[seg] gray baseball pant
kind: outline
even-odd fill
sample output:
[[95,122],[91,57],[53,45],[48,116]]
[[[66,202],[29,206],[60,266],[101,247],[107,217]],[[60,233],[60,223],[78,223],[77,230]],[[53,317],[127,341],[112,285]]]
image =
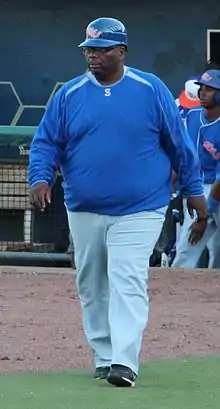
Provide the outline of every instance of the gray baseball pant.
[[116,217],[80,212],[67,212],[70,229],[74,244],[76,270],[77,268],[76,282],[81,305],[84,330],[89,344],[94,353],[95,365],[97,367],[118,364],[130,367],[137,375],[139,367],[139,358],[143,334],[148,321],[149,302],[147,292],[148,269],[149,259],[159,235],[164,221],[164,217],[167,207],[164,207],[153,212],[142,212],[134,214]]

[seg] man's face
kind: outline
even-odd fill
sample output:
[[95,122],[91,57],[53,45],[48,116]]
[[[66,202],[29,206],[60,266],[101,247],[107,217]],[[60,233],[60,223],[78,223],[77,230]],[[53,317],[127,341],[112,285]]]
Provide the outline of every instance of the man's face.
[[115,46],[113,47],[108,47],[104,48],[98,47],[83,47],[84,54],[86,58],[89,69],[95,76],[106,76],[116,73],[121,61],[124,59],[125,49],[123,46]]
[[204,85],[201,85],[200,90],[200,102],[201,106],[205,108],[212,107],[213,107],[214,101],[214,95],[216,91],[215,89]]

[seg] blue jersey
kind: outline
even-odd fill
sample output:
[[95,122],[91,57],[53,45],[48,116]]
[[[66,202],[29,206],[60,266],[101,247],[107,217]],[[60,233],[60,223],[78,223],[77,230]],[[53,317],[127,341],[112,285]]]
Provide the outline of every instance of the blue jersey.
[[184,122],[186,118],[189,111],[189,109],[181,106],[180,105],[176,105],[178,106],[178,109],[182,119],[183,119]]
[[220,171],[220,118],[213,121],[207,120],[205,116],[205,110],[202,108],[196,108],[189,111],[187,116],[186,123],[187,128],[195,146],[199,156],[202,169],[204,176],[204,183],[211,184],[216,180],[216,173]]
[[60,168],[63,178],[64,195],[67,209],[71,211],[84,211],[110,215],[120,215],[156,209],[168,204],[171,197],[171,172],[172,166],[179,175],[180,185],[187,195],[191,196],[203,194],[203,190],[198,157],[181,119],[173,97],[162,81],[152,74],[125,67],[123,78],[111,86],[100,85],[90,71],[68,82],[56,93],[46,111],[34,136],[30,151],[28,175],[30,187],[41,181],[46,181],[51,187],[54,183],[56,171]]

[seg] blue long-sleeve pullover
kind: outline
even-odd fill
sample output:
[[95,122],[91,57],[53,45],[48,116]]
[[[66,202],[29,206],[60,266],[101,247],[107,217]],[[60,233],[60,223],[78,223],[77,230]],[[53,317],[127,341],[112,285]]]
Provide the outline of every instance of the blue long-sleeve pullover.
[[206,119],[204,108],[200,107],[201,108],[195,108],[189,111],[186,120],[186,124],[188,132],[195,146],[198,153],[201,165],[202,170],[204,175],[204,183],[210,184],[214,183],[215,180],[220,178],[220,118],[212,121]]
[[84,74],[66,83],[54,96],[35,134],[31,145],[28,175],[30,187],[40,181],[45,181],[52,186],[54,182],[56,171],[60,168],[64,181],[64,195],[67,209],[71,211],[84,211],[110,215],[122,215],[147,210],[154,210],[168,204],[171,197],[171,167],[175,169],[179,176],[180,185],[187,196],[202,195],[203,191],[199,162],[194,145],[189,137],[181,119],[173,97],[162,81],[152,74],[125,66],[124,74],[120,81],[108,87],[99,84],[90,72]]

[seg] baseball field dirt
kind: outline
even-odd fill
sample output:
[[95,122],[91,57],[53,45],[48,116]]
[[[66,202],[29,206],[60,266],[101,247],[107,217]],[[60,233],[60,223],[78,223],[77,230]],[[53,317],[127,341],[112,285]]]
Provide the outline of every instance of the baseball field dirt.
[[[82,367],[90,368],[92,363],[90,353],[83,333],[79,303],[75,286],[75,276],[69,269],[67,275],[61,268],[55,273],[45,268],[45,274],[41,274],[37,268],[8,268],[1,268],[0,281],[0,373],[35,371],[57,371]],[[144,337],[141,360],[146,361],[162,358],[170,358],[194,355],[209,355],[220,352],[220,271],[179,271],[160,269],[151,269],[149,280],[149,292],[151,303],[149,325]]]

